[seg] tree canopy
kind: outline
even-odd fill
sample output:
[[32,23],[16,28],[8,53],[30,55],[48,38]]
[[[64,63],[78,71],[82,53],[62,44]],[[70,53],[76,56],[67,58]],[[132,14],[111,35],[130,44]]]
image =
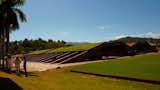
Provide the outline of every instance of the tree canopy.
[[34,39],[36,40],[29,39],[31,40],[26,39],[19,41],[14,41],[10,42],[10,53],[14,55],[15,54],[17,54],[24,53],[24,54],[29,52],[31,51],[40,50],[49,49],[53,49],[61,47],[66,46],[66,42],[62,40],[55,41],[50,39],[48,40],[44,40],[40,38],[38,39]]

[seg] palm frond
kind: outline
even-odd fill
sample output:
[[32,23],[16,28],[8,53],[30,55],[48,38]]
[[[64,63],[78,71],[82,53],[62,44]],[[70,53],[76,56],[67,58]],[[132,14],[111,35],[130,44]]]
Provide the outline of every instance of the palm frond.
[[1,5],[3,5],[9,7],[21,6],[24,5],[25,1],[26,0],[2,0]]
[[24,5],[25,1],[26,0],[11,0],[13,1],[13,5],[16,6],[20,6]]
[[19,29],[18,17],[17,16],[16,11],[15,13],[12,9],[8,9],[6,19],[7,23],[5,27],[9,27],[12,31],[13,30]]
[[13,10],[17,13],[19,17],[22,22],[27,22],[26,15],[20,10],[16,8],[13,8]]

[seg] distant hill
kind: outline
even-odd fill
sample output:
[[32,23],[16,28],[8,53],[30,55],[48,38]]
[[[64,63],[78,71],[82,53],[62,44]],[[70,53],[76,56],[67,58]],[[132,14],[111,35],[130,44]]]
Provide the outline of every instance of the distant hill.
[[117,40],[113,40],[115,41],[122,42],[141,42],[146,41],[151,44],[153,44],[159,47],[160,47],[160,39],[150,38],[146,38],[132,37],[124,37],[126,38],[121,38]]
[[121,38],[114,41],[128,42],[136,42],[143,41],[147,41],[152,38],[145,38],[133,37],[123,37],[125,38]]

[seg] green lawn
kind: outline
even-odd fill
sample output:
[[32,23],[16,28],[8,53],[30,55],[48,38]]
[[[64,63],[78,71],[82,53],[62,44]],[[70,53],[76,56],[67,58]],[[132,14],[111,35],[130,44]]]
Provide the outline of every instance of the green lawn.
[[[160,80],[160,71],[159,73],[160,67],[160,63],[159,58],[160,60],[160,54],[149,54],[151,55],[146,55],[133,57],[124,59],[120,59],[111,61],[107,61],[96,63],[83,65],[68,67],[66,68],[49,70],[44,72],[34,72],[29,75],[30,76],[26,78],[23,76],[19,77],[13,74],[8,74],[0,71],[0,77],[3,78],[9,78],[25,90],[160,90],[160,85],[146,83],[131,81],[116,79],[111,78],[94,76],[90,75],[86,75],[77,73],[70,72],[71,69],[79,70],[81,71],[98,73],[107,74],[117,75],[133,77],[156,80]],[[0,82],[0,83],[4,83],[2,82]]]
[[45,49],[47,50],[42,50],[32,51],[28,54],[39,54],[46,53],[51,49]]
[[88,44],[84,44],[72,46],[68,46],[55,49],[51,49],[43,50],[33,51],[28,54],[37,54],[46,53],[59,52],[72,51],[76,51],[87,50],[91,48],[96,46],[97,45],[99,44],[97,43],[92,43]]
[[137,56],[126,58],[117,59],[108,61],[101,62],[89,64],[84,65],[76,66],[71,69],[75,70],[85,72],[97,73],[102,74],[112,75],[119,76],[129,77],[136,78],[152,80],[156,80],[160,81],[160,54],[158,53],[156,54],[148,54],[140,56]]
[[[9,78],[25,90],[160,90],[160,85],[156,85],[145,83],[136,82],[132,81],[121,80],[108,78],[86,75],[75,73],[69,72],[70,68],[66,68],[64,69],[50,70],[43,72],[35,72],[30,76],[26,78],[23,76],[19,77],[15,75],[11,74],[11,75],[6,73],[0,72],[0,77],[7,78]],[[8,85],[7,87],[9,87]]]

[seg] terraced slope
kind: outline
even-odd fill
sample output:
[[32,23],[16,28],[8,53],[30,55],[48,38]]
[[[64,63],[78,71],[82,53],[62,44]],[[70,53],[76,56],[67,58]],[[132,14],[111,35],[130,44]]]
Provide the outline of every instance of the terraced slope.
[[42,50],[32,51],[29,53],[27,54],[41,54],[49,52],[51,49],[45,49],[47,50]]
[[[48,53],[40,54],[29,55],[26,57],[29,57],[28,60],[33,61],[48,63],[54,64],[56,63],[60,64],[67,63],[79,62],[86,61],[97,60],[101,60],[103,56],[107,56],[107,52],[111,52],[110,49],[110,48],[115,49],[115,47],[121,47],[121,45],[117,44],[115,46],[111,47],[109,46],[112,46],[112,43],[103,42],[105,43],[101,43],[97,44],[98,43],[88,44],[80,45],[76,46],[64,47],[53,50],[51,50],[51,49],[46,52]],[[117,55],[117,52],[118,53],[122,52],[120,51],[121,52],[117,51],[119,52],[115,51],[113,55]],[[125,53],[121,55],[127,55],[126,52],[128,51],[125,51]],[[127,48],[121,48],[121,50],[125,49]],[[119,55],[120,55],[119,53],[118,56]]]
[[37,54],[48,53],[61,52],[75,51],[80,51],[87,50],[94,47],[98,45],[100,43],[91,43],[89,44],[85,44],[72,46],[68,46],[55,49],[51,49],[43,50],[33,51],[28,54]]
[[[96,60],[92,58],[93,59],[89,59],[94,56],[91,55],[97,56],[95,54],[95,50],[96,52],[98,48],[99,49],[100,46],[101,48],[104,43],[98,43],[100,44],[93,43],[95,44],[87,44],[75,46],[65,47],[60,48],[52,51],[53,50],[49,50],[50,52],[42,54],[32,54],[26,55],[26,56],[28,60],[29,61],[33,61],[47,63],[56,64],[54,63],[58,64],[56,63],[60,64],[65,63],[78,62],[92,60]],[[100,55],[98,54],[97,54],[98,56]]]

